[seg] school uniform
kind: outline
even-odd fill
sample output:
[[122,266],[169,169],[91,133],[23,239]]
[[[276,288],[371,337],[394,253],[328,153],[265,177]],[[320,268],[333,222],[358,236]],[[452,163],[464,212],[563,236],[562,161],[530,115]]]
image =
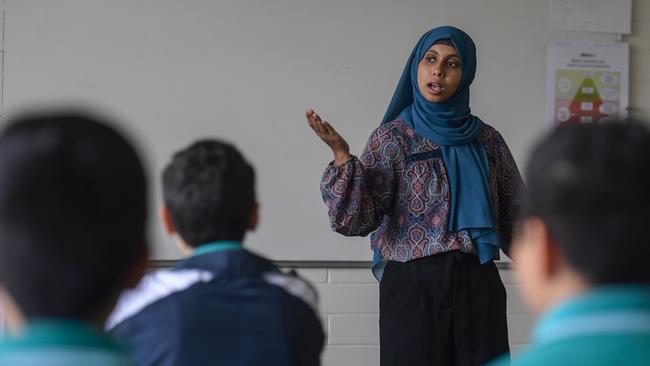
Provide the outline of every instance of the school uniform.
[[[408,62],[382,124],[372,133],[362,154],[339,167],[331,163],[326,169],[321,182],[321,193],[328,210],[332,229],[346,236],[365,236],[369,234],[373,256],[373,272],[380,282],[380,333],[381,365],[478,365],[508,351],[505,290],[493,261],[499,258],[499,248],[508,252],[514,220],[521,204],[518,193],[523,184],[515,162],[504,140],[496,130],[469,112],[469,85],[474,78],[475,62],[473,44],[470,37],[453,27],[441,27],[428,32],[418,43]],[[425,100],[417,88],[417,64],[428,48],[439,39],[451,39],[459,52],[463,66],[463,75],[456,93],[445,105],[436,105]]]
[[39,366],[43,365],[52,366],[129,366],[133,365],[124,349],[114,341],[106,335],[78,321],[54,320],[35,320],[28,324],[21,335],[16,337],[10,337],[5,343],[0,342],[0,366]]
[[234,242],[218,242],[199,246],[192,257],[182,260],[171,270],[154,272],[146,276],[137,288],[124,294],[107,322],[107,328],[118,339],[127,344],[136,365],[319,365],[324,336],[316,308],[316,293],[308,283],[298,277],[282,273],[269,261],[251,253]]
[[[534,330],[532,347],[513,359],[512,366],[582,365],[599,366],[627,366],[650,365],[650,286],[634,286],[616,285],[598,288],[560,305],[542,317]],[[490,364],[494,366],[505,366],[511,364],[506,360],[501,360]]]

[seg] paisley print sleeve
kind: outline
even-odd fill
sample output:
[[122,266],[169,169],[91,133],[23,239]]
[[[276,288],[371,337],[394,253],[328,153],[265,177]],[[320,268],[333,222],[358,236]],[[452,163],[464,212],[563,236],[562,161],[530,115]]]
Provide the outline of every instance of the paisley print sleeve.
[[524,183],[516,163],[503,137],[497,131],[495,142],[498,177],[499,217],[499,232],[502,248],[507,255],[510,255],[510,247],[514,226],[520,212],[522,204],[522,199],[525,187]]
[[404,159],[401,144],[391,129],[379,126],[372,134],[360,158],[354,157],[342,166],[338,167],[332,163],[326,168],[321,183],[321,189],[322,197],[327,207],[332,230],[347,236],[366,236],[378,228],[392,205],[396,179]]

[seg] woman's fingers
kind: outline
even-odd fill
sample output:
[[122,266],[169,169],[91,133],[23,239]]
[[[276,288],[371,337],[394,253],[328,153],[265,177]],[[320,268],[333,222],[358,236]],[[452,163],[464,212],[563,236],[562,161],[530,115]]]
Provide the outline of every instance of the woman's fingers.
[[307,118],[310,126],[322,139],[326,138],[328,133],[326,128],[322,120],[319,115],[310,109],[306,113]]
[[334,137],[340,137],[339,135],[333,127],[326,121],[324,122],[323,123],[324,129],[326,130],[328,134],[332,135]]
[[309,109],[305,111],[305,116],[307,120],[310,127],[312,126],[311,115],[313,112],[313,110]]
[[322,120],[320,116],[312,110],[310,109],[306,111],[306,116],[310,127],[314,130],[321,140],[322,140],[336,153],[342,151],[349,153],[349,148],[346,141],[342,138],[330,123]]
[[308,124],[314,131],[314,132],[318,134],[319,132],[316,126],[316,124],[313,119],[311,113],[307,113],[306,117],[308,122]]
[[321,129],[315,117],[315,113],[313,110],[310,110],[306,111],[306,116],[309,126],[320,136],[322,133]]

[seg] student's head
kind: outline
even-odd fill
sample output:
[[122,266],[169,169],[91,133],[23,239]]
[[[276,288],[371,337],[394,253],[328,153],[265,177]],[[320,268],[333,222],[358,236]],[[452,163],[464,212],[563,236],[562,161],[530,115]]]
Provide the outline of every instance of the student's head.
[[136,283],[143,270],[146,259],[145,223],[147,215],[147,187],[142,165],[132,146],[123,136],[100,119],[83,114],[52,112],[14,118],[0,134],[0,281],[25,320],[40,318],[66,318],[101,322],[122,290]]
[[613,284],[650,284],[650,236],[646,235],[650,213],[650,134],[647,127],[639,123],[617,122],[598,125],[571,126],[557,129],[537,145],[527,167],[528,195],[517,242],[513,247],[513,254],[519,278],[523,285],[525,296],[536,309],[544,310],[563,298],[587,288]]
[[234,146],[217,140],[206,139],[198,141],[175,154],[162,173],[162,184],[164,203],[162,210],[162,219],[168,233],[178,235],[182,240],[182,244],[194,248],[203,244],[224,240],[241,242],[247,230],[253,230],[257,223],[257,206],[255,194],[255,175],[252,167]]

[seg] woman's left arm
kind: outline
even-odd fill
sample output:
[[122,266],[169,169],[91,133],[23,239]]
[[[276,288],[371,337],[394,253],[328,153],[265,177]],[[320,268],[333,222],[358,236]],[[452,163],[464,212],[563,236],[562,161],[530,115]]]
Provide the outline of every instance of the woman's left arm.
[[510,257],[510,245],[512,241],[514,227],[523,203],[522,199],[525,188],[524,183],[516,163],[503,137],[497,132],[495,142],[495,150],[497,181],[498,207],[498,227],[499,237],[503,251]]

